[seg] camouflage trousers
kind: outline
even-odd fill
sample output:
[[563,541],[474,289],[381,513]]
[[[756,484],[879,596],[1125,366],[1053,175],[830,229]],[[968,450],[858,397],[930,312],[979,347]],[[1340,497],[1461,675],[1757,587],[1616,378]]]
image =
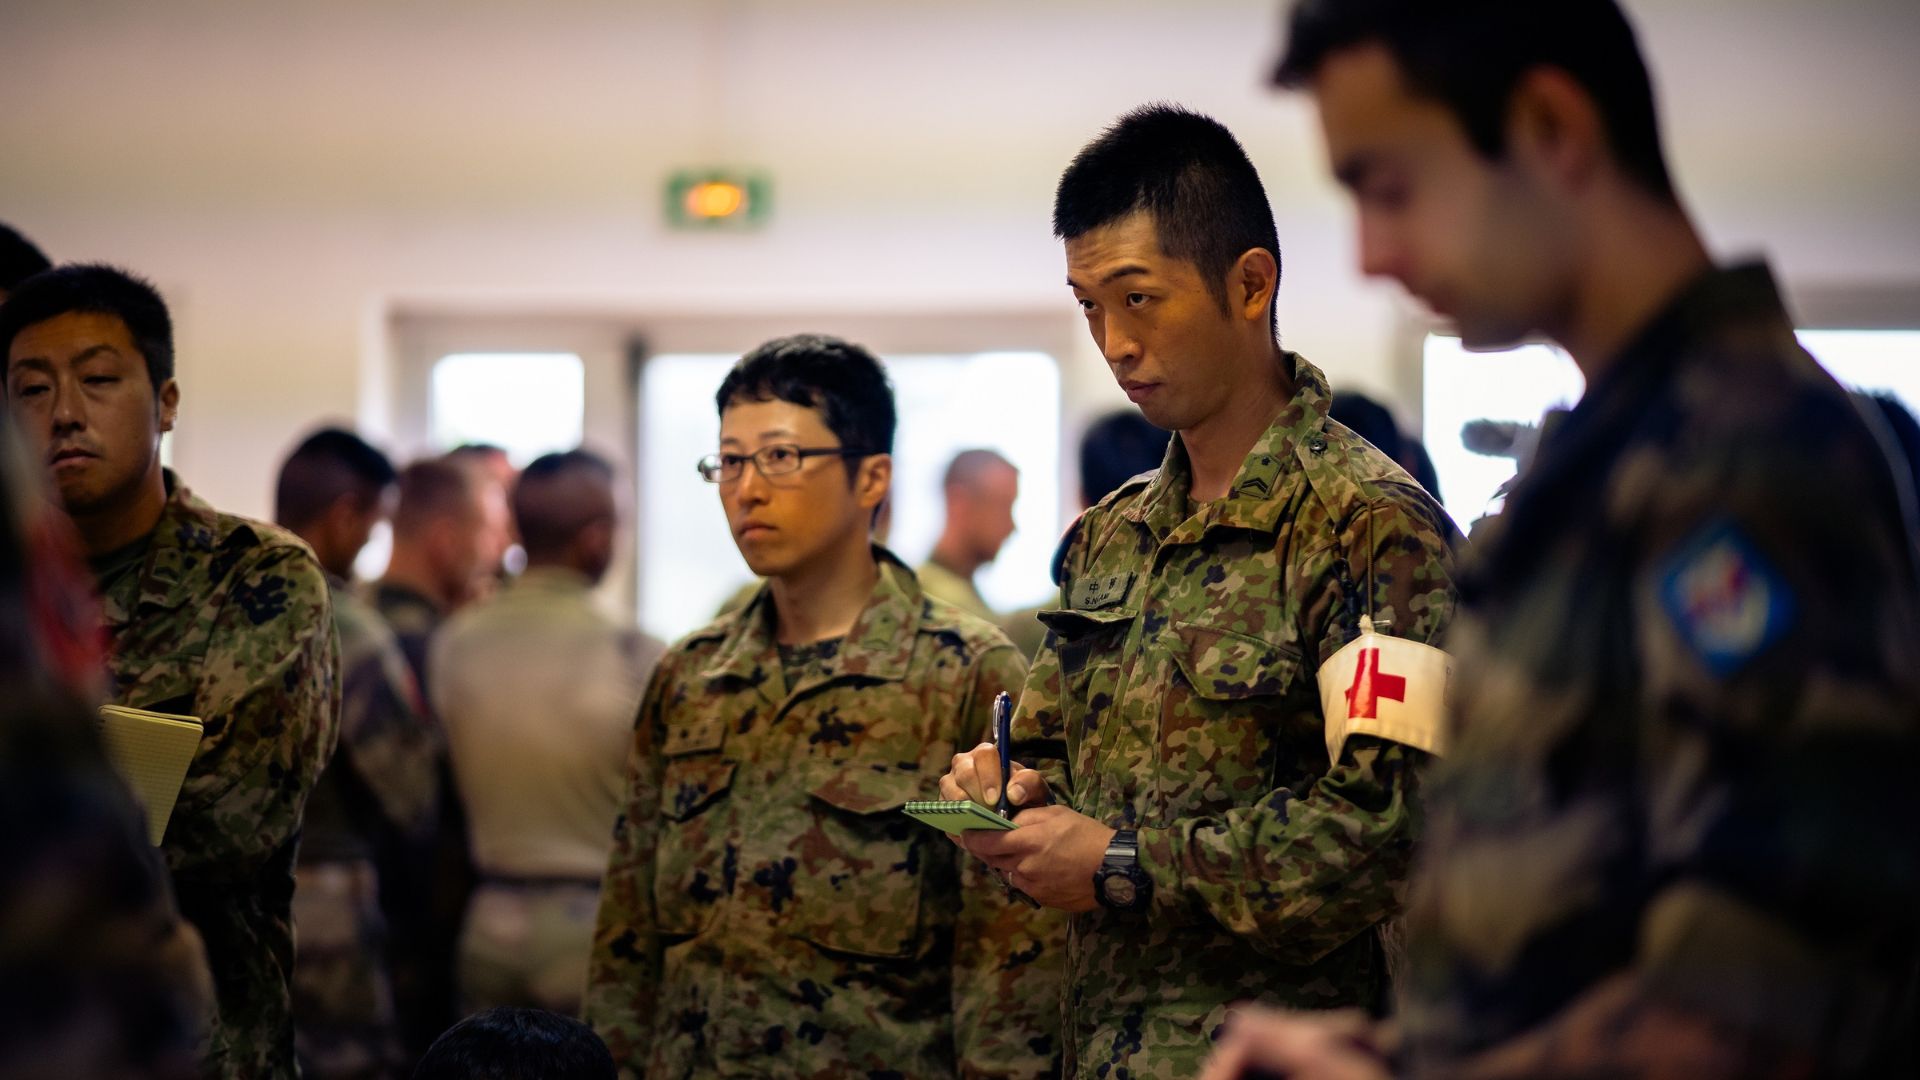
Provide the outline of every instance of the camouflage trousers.
[[510,880],[488,878],[475,890],[470,901],[459,945],[457,977],[462,1013],[498,1006],[520,1006],[544,1009],[576,1017],[581,1014],[599,895],[599,883],[558,879]]
[[378,877],[365,860],[298,865],[293,903],[296,943],[292,990],[296,1053],[303,1075],[311,1080],[381,1078],[403,1076],[404,1058],[398,1034],[392,989],[386,960],[387,926],[378,902]]

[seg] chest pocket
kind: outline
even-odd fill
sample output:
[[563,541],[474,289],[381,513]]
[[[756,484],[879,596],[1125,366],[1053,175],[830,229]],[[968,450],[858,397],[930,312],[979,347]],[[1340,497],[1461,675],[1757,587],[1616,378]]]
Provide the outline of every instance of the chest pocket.
[[1164,631],[1159,643],[1167,650],[1179,677],[1170,680],[1159,712],[1158,739],[1162,775],[1169,779],[1158,800],[1162,821],[1250,805],[1281,784],[1293,783],[1303,768],[1317,774],[1325,756],[1316,688],[1303,675],[1302,654],[1293,640],[1276,640],[1180,621]]
[[669,728],[662,742],[663,767],[659,793],[660,825],[655,859],[654,892],[657,930],[668,935],[694,935],[705,929],[719,909],[719,902],[729,891],[725,856],[732,815],[726,811],[738,765],[721,754],[725,736],[725,719],[713,716],[705,720]]
[[[1063,609],[1039,612],[1039,618],[1053,635],[1061,673],[1059,705],[1069,747],[1089,748],[1096,741],[1102,718],[1115,709],[1123,647],[1136,614],[1132,609],[1104,610]],[[1086,762],[1076,762],[1076,770],[1084,769]]]
[[809,786],[809,826],[793,853],[791,933],[830,950],[876,958],[911,957],[920,950],[923,895],[931,858],[937,857],[929,844],[946,844],[939,834],[899,812],[907,801],[927,797],[928,779],[912,770],[878,770],[870,762],[826,769]]

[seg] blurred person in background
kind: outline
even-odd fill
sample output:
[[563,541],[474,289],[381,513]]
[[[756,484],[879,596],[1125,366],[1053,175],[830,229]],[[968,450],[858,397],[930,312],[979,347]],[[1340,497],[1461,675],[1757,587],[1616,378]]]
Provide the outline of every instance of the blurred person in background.
[[23,281],[52,267],[50,260],[36,245],[6,223],[0,223],[0,304]]
[[540,457],[522,471],[512,496],[513,516],[527,556],[527,568],[496,597],[468,607],[445,625],[431,651],[435,710],[446,733],[479,883],[469,902],[460,942],[457,975],[461,1010],[516,1004],[579,1014],[602,874],[625,785],[625,755],[641,690],[665,646],[601,614],[593,593],[614,560],[622,529],[612,467],[583,449]]
[[307,542],[327,575],[337,633],[342,704],[339,746],[309,800],[296,880],[294,914],[299,933],[293,979],[296,1043],[303,1074],[313,1078],[402,1076],[405,1064],[390,969],[390,922],[386,909],[418,901],[400,894],[408,855],[430,841],[440,809],[439,775],[443,751],[438,730],[427,721],[417,682],[392,631],[348,583],[355,561],[376,523],[389,516],[396,491],[396,472],[384,454],[347,430],[327,427],[302,440],[280,469],[275,498],[275,521]]
[[111,700],[118,704],[201,718],[205,730],[167,827],[163,847],[181,911],[201,934],[216,984],[219,1010],[206,1063],[207,1075],[258,1080],[296,1075],[290,1005],[294,858],[307,798],[335,746],[339,703],[331,612],[325,576],[308,547],[282,529],[213,510],[159,463],[161,435],[172,429],[180,397],[168,308],[150,284],[115,268],[76,264],[31,277],[0,306],[0,347],[7,350],[7,398],[26,440],[51,471],[55,498],[75,527],[97,583],[110,650]]
[[481,573],[477,576],[471,600],[488,597],[522,568],[524,557],[511,515],[504,509],[518,479],[518,473],[505,449],[489,443],[464,443],[447,452],[445,459],[466,468],[474,469],[491,483],[500,496],[498,501],[489,500],[487,556]]
[[[1136,410],[1129,408],[1109,412],[1090,424],[1081,437],[1078,452],[1080,510],[1084,512],[1129,479],[1159,468],[1172,433],[1153,425]],[[1025,658],[1035,657],[1045,639],[1046,627],[1039,621],[1039,612],[1061,607],[1056,587],[1054,597],[1046,604],[1010,613],[1001,620],[1001,626]]]
[[1216,1078],[1254,1066],[1296,1077],[1914,1076],[1920,1060],[1920,571],[1911,532],[1914,494],[1852,399],[1801,347],[1766,265],[1715,265],[1679,196],[1666,162],[1651,82],[1632,24],[1614,0],[1308,0],[1294,5],[1276,82],[1312,92],[1333,172],[1355,197],[1362,271],[1392,278],[1454,321],[1467,348],[1485,349],[1540,335],[1564,347],[1587,380],[1574,409],[1548,426],[1500,517],[1485,526],[1462,584],[1452,748],[1431,778],[1426,846],[1407,910],[1408,961],[1397,1036],[1359,1017],[1252,1014],[1223,1043]]
[[927,797],[947,755],[986,736],[996,693],[1016,691],[1026,665],[994,626],[924,594],[911,570],[871,540],[874,520],[890,489],[896,410],[885,372],[869,351],[836,338],[799,334],[762,344],[731,369],[714,398],[721,419],[719,451],[699,464],[716,491],[742,558],[768,581],[745,607],[682,639],[658,665],[632,728],[626,793],[603,888],[588,994],[588,1016],[627,1076],[1046,1077],[1057,1071],[1059,918],[1020,905],[939,832],[899,813],[906,801]]
[[[399,472],[391,557],[385,574],[368,592],[377,611],[398,639],[426,704],[427,717],[445,737],[433,712],[433,680],[428,658],[434,636],[446,619],[473,599],[477,580],[490,575],[500,534],[495,522],[506,514],[504,497],[493,477],[470,461],[465,467],[441,457],[414,462]],[[388,892],[411,900],[392,911],[394,989],[407,1052],[416,1057],[457,1017],[454,967],[460,926],[474,883],[465,816],[445,753],[438,763],[440,802],[433,838],[403,858],[388,881]]]
[[924,591],[983,619],[993,620],[997,617],[979,593],[974,578],[980,568],[992,562],[1014,530],[1013,510],[1018,494],[1019,470],[1001,455],[988,449],[972,449],[959,452],[949,463],[942,480],[945,511],[943,530],[928,558],[916,571]]

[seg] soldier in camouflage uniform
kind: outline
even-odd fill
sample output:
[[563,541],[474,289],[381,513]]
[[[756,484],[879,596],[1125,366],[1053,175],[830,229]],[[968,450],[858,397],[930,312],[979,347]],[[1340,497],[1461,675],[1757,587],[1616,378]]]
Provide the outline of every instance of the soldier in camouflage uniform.
[[[1197,1071],[1234,1001],[1254,1000],[1300,1006],[1375,1005],[1388,975],[1379,928],[1398,911],[1419,820],[1416,774],[1427,755],[1412,745],[1356,735],[1329,758],[1327,728],[1316,673],[1360,632],[1363,615],[1417,642],[1437,639],[1452,610],[1451,549],[1459,537],[1437,505],[1396,465],[1328,417],[1329,391],[1319,370],[1273,341],[1271,305],[1279,281],[1273,223],[1256,175],[1234,138],[1211,119],[1157,106],[1131,113],[1082,152],[1061,180],[1054,222],[1067,244],[1069,279],[1116,377],[1154,424],[1178,432],[1157,474],[1135,478],[1087,512],[1067,536],[1057,566],[1065,607],[1042,615],[1049,629],[1015,716],[1015,755],[1034,770],[1013,775],[1016,804],[1058,803],[1021,812],[1014,832],[969,834],[965,843],[1038,900],[1073,912],[1065,1024],[1071,1076],[1187,1077]],[[985,747],[957,758],[945,792],[989,802],[999,793],[998,763]],[[1094,887],[1095,873],[1110,867],[1128,879],[1125,890]]]
[[202,935],[216,984],[218,1012],[206,1064],[207,1075],[254,1079],[295,1075],[288,979],[294,953],[290,906],[296,846],[305,802],[335,745],[339,705],[331,608],[322,572],[307,546],[278,528],[215,511],[159,465],[159,436],[172,426],[180,391],[173,378],[170,322],[162,299],[144,282],[106,266],[69,266],[29,280],[0,311],[0,342],[8,351],[8,398],[30,441],[50,464],[59,501],[77,528],[98,582],[111,652],[112,700],[125,705],[201,717],[206,729],[166,831],[163,847],[181,909]]
[[[1463,581],[1454,750],[1432,776],[1432,829],[1408,915],[1409,973],[1401,1007],[1407,1073],[1443,1077],[1914,1076],[1920,947],[1920,590],[1908,479],[1843,390],[1800,349],[1772,278],[1762,266],[1715,268],[1678,200],[1661,154],[1648,82],[1631,27],[1611,0],[1444,5],[1403,3],[1307,3],[1296,10],[1282,79],[1315,91],[1335,168],[1358,194],[1367,264],[1450,306],[1466,343],[1485,347],[1534,330],[1564,345],[1589,379],[1584,399],[1549,429]],[[1361,1050],[1374,1034],[1347,1021],[1273,1016],[1230,1044],[1215,1076],[1252,1062],[1296,1076],[1385,1076],[1395,1062]],[[1399,202],[1376,202],[1378,184],[1391,184]]]
[[775,341],[748,355],[721,386],[722,452],[701,465],[716,483],[743,557],[768,583],[745,608],[682,640],[659,664],[643,699],[629,762],[629,793],[605,879],[586,1012],[627,1076],[1040,1077],[1056,1070],[1058,917],[1020,905],[936,831],[899,813],[907,800],[932,797],[942,763],[987,732],[992,699],[1019,686],[1025,663],[992,625],[924,595],[910,569],[867,539],[871,517],[889,488],[894,420],[891,391],[871,354],[833,339],[805,336]]
[[305,439],[282,467],[276,490],[275,520],[307,542],[326,572],[340,651],[342,705],[339,747],[308,803],[293,906],[299,933],[293,984],[297,1049],[304,1076],[321,1078],[405,1075],[405,1061],[398,1030],[389,960],[389,919],[383,907],[400,900],[390,880],[396,864],[430,837],[438,817],[438,768],[444,752],[437,729],[427,723],[416,682],[393,634],[348,584],[355,559],[389,504],[396,472],[383,454],[350,432],[326,428]]

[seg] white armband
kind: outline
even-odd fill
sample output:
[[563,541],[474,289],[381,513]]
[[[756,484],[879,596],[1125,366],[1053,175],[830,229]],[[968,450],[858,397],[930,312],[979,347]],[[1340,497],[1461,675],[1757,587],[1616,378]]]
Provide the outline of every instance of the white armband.
[[1325,722],[1325,737],[1330,760],[1337,763],[1347,737],[1362,734],[1396,742],[1437,755],[1444,751],[1447,692],[1454,662],[1448,654],[1426,644],[1376,633],[1370,618],[1362,616],[1360,635],[1329,658],[1317,674]]

